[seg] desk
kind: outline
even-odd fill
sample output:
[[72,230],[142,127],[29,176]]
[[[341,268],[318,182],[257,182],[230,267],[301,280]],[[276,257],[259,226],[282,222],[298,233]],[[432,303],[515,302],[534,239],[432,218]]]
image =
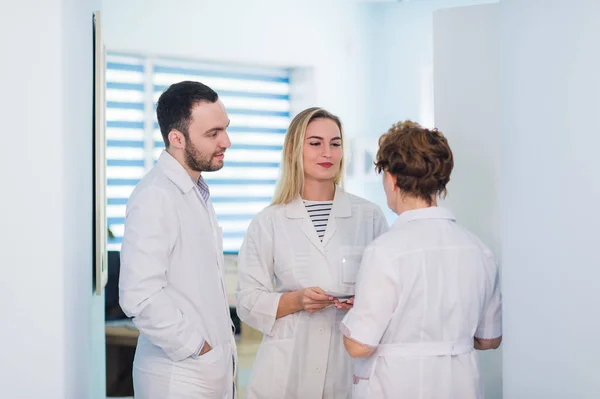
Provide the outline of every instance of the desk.
[[106,373],[107,393],[107,397],[114,397],[133,396],[132,367],[137,341],[139,336],[139,332],[130,319],[106,321],[105,324],[106,356],[106,361],[107,375]]
[[126,346],[135,347],[139,336],[139,332],[130,319],[125,320],[107,321],[105,324],[105,330],[106,344],[109,345]]

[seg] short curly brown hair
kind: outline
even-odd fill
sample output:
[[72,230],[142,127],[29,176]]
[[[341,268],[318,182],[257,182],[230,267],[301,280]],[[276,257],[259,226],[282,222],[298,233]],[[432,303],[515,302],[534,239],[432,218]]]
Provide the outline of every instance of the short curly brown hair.
[[452,152],[444,135],[436,129],[427,129],[412,121],[408,120],[394,124],[379,140],[379,149],[376,156],[375,167],[378,173],[386,171],[396,178],[396,184],[404,194],[415,196],[425,200],[431,204],[433,198],[437,195],[443,198],[447,195],[446,185],[450,180],[450,176],[454,165]]

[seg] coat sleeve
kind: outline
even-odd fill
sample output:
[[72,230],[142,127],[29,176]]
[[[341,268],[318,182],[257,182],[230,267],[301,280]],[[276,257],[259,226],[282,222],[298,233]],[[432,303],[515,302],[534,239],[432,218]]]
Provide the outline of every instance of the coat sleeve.
[[260,214],[257,219],[253,220],[249,227],[245,238],[239,252],[238,261],[237,313],[242,321],[265,334],[270,335],[276,320],[277,311],[281,294],[274,291],[274,272],[273,227],[269,220],[260,221]]
[[479,339],[494,339],[502,336],[502,299],[499,280],[499,269],[496,267],[491,297],[487,304],[487,307],[476,331],[475,337]]
[[177,215],[164,192],[157,187],[148,187],[137,193],[129,201],[126,217],[121,253],[121,265],[119,283],[119,298],[121,307],[126,315],[133,318],[134,325],[155,345],[163,349],[172,361],[179,361],[193,355],[203,341],[203,337],[198,330],[181,311],[172,299],[165,291],[167,284],[167,271],[169,263],[169,255],[176,242],[178,232]]
[[377,347],[391,320],[393,314],[398,304],[399,293],[397,280],[392,268],[383,257],[378,256],[375,246],[369,246],[365,251],[357,279],[356,294],[353,308],[348,312],[342,321],[341,328],[343,334],[354,341],[372,348]]

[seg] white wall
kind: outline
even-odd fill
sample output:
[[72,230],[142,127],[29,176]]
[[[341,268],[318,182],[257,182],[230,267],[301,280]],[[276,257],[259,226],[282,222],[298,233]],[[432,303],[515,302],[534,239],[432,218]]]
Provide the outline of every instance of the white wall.
[[372,59],[370,72],[373,98],[371,112],[374,131],[384,132],[396,121],[409,119],[428,124],[433,123],[433,16],[435,11],[445,8],[477,4],[498,2],[495,0],[422,0],[413,2],[380,3],[371,5],[373,15],[371,19],[375,37],[370,55]]
[[0,397],[65,399],[100,398],[104,395],[104,367],[103,298],[92,296],[92,113],[92,11],[100,5],[94,0],[26,0],[12,3],[0,15],[0,49],[4,62],[0,63],[0,77],[3,94],[0,100],[0,117],[3,122],[5,151],[0,160],[2,222],[0,296],[0,341],[3,345],[0,367]]
[[600,348],[596,342],[600,325],[599,302],[600,261],[598,256],[600,216],[600,181],[597,162],[600,143],[598,116],[600,109],[600,47],[600,2],[593,0],[529,0],[525,1],[503,0],[500,4],[502,74],[502,171],[501,178],[502,232],[505,340],[504,351],[504,393],[507,398],[551,399],[556,398],[598,398],[600,390]]
[[[407,2],[391,2],[371,3],[368,16],[368,35],[369,45],[367,77],[369,88],[369,104],[367,110],[367,133],[372,139],[373,152],[376,150],[376,139],[391,127],[393,123],[406,119],[411,119],[427,126],[434,126],[433,57],[433,18],[434,12],[443,8],[497,2],[497,0],[419,0]],[[364,192],[366,196],[382,206],[392,221],[396,217],[387,209],[384,194],[379,178],[365,184]]]
[[[434,14],[434,57],[435,125],[447,136],[455,158],[455,166],[448,188],[449,197],[441,204],[453,210],[459,222],[473,232],[489,246],[500,259],[499,204],[500,144],[500,78],[497,19],[498,4],[490,4],[441,10]],[[486,399],[502,399],[502,351],[479,352],[482,377],[485,383]]]

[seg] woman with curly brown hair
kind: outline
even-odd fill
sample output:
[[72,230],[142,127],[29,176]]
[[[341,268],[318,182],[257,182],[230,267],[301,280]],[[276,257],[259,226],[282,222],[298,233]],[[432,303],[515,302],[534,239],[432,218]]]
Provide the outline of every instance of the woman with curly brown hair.
[[498,268],[490,250],[472,234],[458,224],[450,211],[437,206],[437,198],[445,196],[453,165],[453,156],[446,139],[439,131],[426,129],[413,122],[407,121],[394,125],[380,140],[376,163],[377,172],[382,173],[388,206],[399,216],[390,230],[371,243],[365,250],[357,279],[355,304],[342,321],[345,346],[351,356],[356,358],[353,398],[422,398],[467,399],[484,397],[479,375],[477,354],[474,350],[496,349],[501,343],[501,303]]

